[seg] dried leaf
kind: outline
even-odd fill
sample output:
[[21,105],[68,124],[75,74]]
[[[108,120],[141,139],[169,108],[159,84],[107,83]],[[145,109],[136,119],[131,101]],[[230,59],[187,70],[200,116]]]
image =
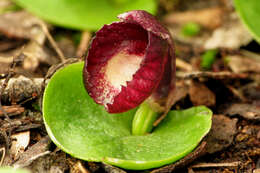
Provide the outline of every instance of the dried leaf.
[[249,72],[253,72],[260,73],[260,61],[254,59],[240,56],[234,55],[236,56],[228,56],[227,61],[228,59],[228,65],[231,69],[233,72],[238,73]]
[[48,151],[48,147],[51,141],[50,141],[49,137],[43,137],[41,140],[29,148],[28,149],[27,151],[22,154],[17,162],[15,162],[13,166],[16,168],[21,168],[30,165],[33,161],[42,156],[50,153],[50,151]]
[[202,83],[198,82],[197,82],[193,80],[190,86],[189,91],[190,100],[192,101],[193,105],[197,106],[197,105],[214,106],[216,103],[216,97],[214,93],[210,90],[207,87],[207,86]]
[[236,49],[243,45],[245,45],[252,41],[252,37],[248,31],[240,21],[237,17],[236,14],[232,14],[235,16],[235,19],[225,23],[222,27],[218,28],[213,32],[211,37],[207,39],[204,43],[204,48],[207,49],[214,49],[223,47],[228,48]]
[[238,120],[236,119],[231,119],[223,115],[213,115],[212,122],[212,126],[211,130],[207,136],[206,137],[207,144],[208,144],[206,149],[208,153],[214,153],[223,149],[229,146],[233,141],[234,135],[235,135],[237,131],[236,126]]
[[198,10],[191,10],[183,12],[178,12],[180,13],[174,12],[169,14],[165,16],[163,20],[167,23],[170,24],[174,23],[177,24],[181,24],[181,25],[186,23],[191,22],[197,23],[209,29],[214,29],[221,25],[222,21],[223,8],[215,7],[213,8],[209,8]]
[[246,119],[256,120],[260,120],[260,107],[255,106],[257,105],[249,104],[244,104],[236,103],[238,104],[233,104],[228,107],[224,112],[225,114],[234,115],[239,115]]
[[25,131],[27,132],[22,132],[12,135],[11,137],[13,140],[11,145],[10,154],[11,154],[13,159],[16,160],[21,154],[22,153],[24,152],[26,148],[29,144],[30,140],[30,131]]
[[20,11],[18,12],[10,13],[6,13],[2,15],[0,15],[0,32],[4,33],[6,36],[11,37],[27,39],[34,39],[35,33],[35,25],[39,23],[39,19],[24,11]]

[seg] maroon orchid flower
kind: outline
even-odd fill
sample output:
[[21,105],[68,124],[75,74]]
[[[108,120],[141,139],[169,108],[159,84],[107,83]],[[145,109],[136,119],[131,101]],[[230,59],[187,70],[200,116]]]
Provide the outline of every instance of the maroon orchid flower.
[[98,31],[93,39],[85,60],[85,66],[83,71],[84,75],[84,83],[89,95],[93,98],[95,102],[104,106],[109,113],[120,113],[134,108],[146,100],[156,112],[168,111],[172,104],[171,97],[174,91],[175,85],[175,61],[173,43],[169,33],[152,15],[144,11],[137,10],[124,13],[118,16],[120,21],[104,26]]

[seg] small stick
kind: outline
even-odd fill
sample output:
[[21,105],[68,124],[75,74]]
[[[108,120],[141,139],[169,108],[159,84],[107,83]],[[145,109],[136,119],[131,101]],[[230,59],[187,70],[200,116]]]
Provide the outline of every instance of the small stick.
[[1,167],[4,160],[5,156],[6,152],[5,154],[5,148],[3,146],[1,149],[0,147],[0,152],[2,152],[2,156],[0,161],[0,165]]
[[[8,135],[5,130],[0,129],[0,132],[2,136],[3,136],[6,143],[5,154],[8,153],[9,153],[10,141],[11,141],[10,137],[11,135],[11,131],[9,128],[8,133]],[[9,121],[8,123],[10,124]]]
[[79,160],[74,166],[79,169],[77,170],[82,173],[90,173],[90,171],[85,168]]
[[225,78],[247,78],[248,76],[249,75],[244,73],[240,73],[224,72],[226,71],[220,72],[212,72],[200,71],[196,71],[194,72],[177,73],[176,72],[176,77],[179,78],[186,79],[201,78],[199,77],[218,78],[222,79]]
[[[0,110],[4,115],[6,119],[9,123],[11,123],[11,119],[9,117],[7,113],[2,107],[1,99],[0,97]],[[1,97],[1,94],[0,96]]]
[[237,97],[243,102],[247,102],[248,100],[245,96],[232,86],[230,85],[225,86]]
[[155,127],[158,126],[159,123],[166,117],[168,112],[164,113],[153,123],[154,128]]
[[41,21],[40,23],[39,21],[39,24],[45,34],[50,42],[52,46],[58,55],[61,61],[64,62],[66,60],[62,52],[51,35],[45,23]]
[[[5,110],[5,111],[9,116],[13,115],[17,115],[22,113],[23,111],[24,113],[24,108],[19,105],[12,105],[10,106],[2,106],[2,109]],[[4,114],[0,109],[0,117],[4,115]]]
[[70,58],[68,59],[67,59],[63,62],[59,64],[51,66],[48,71],[44,78],[44,81],[43,79],[41,87],[41,92],[40,92],[42,95],[46,84],[46,80],[50,78],[57,70],[69,64],[74,63],[79,61],[78,59],[74,58]]
[[201,163],[191,166],[193,168],[202,168],[217,167],[236,167],[240,165],[242,163],[238,161],[234,162],[226,163]]
[[91,33],[89,31],[86,31],[82,32],[81,40],[79,45],[77,49],[76,55],[78,56],[76,57],[82,57],[85,53],[87,51],[89,40],[90,42],[91,37]]
[[192,66],[188,63],[179,58],[176,58],[176,67],[184,70],[189,72],[192,71]]

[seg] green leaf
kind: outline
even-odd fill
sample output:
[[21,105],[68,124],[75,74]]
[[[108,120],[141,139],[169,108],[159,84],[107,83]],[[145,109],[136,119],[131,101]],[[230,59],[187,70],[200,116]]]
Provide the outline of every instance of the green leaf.
[[30,172],[24,169],[17,169],[10,167],[0,167],[0,173],[28,173]]
[[133,10],[145,10],[149,12],[154,14],[156,10],[157,5],[155,0],[119,0],[59,0],[13,0],[18,4],[33,13],[54,24],[59,25],[65,27],[83,30],[87,29],[90,30],[96,30],[103,26],[104,24],[108,24],[116,20],[117,20],[116,16],[121,13],[126,11]]
[[150,134],[141,136],[132,136],[131,131],[132,121],[136,110],[132,110],[121,114],[110,114],[106,112],[103,106],[97,105],[88,95],[84,88],[82,76],[83,63],[77,63],[68,66],[56,72],[49,82],[44,94],[43,101],[43,111],[44,121],[48,134],[56,145],[66,152],[77,158],[89,161],[103,162],[127,169],[138,170],[148,169],[162,166],[173,162],[183,157],[194,149],[210,129],[212,112],[207,108],[203,106],[193,108],[181,111],[171,111],[161,124]]
[[202,56],[201,65],[201,67],[206,70],[207,70],[211,69],[213,63],[215,62],[217,53],[218,53],[218,50],[213,49],[211,50],[206,51]]
[[260,5],[259,0],[234,0],[234,3],[236,10],[238,13],[243,22],[247,27],[255,39],[260,43]]
[[190,22],[186,24],[182,27],[181,31],[184,36],[189,37],[194,36],[199,34],[200,30],[200,25],[196,23],[192,22]]

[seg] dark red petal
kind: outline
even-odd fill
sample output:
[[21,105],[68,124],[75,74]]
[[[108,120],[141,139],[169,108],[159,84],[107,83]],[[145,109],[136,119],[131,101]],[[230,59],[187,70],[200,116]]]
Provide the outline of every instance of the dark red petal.
[[[145,11],[141,10],[133,10],[119,15],[118,18],[122,21],[129,23],[133,23],[137,24],[141,26],[146,30],[153,33],[158,36],[171,42],[172,42],[171,39],[171,37],[167,29],[163,27],[163,25],[153,16]],[[169,43],[171,44],[173,43]]]
[[[90,96],[99,104],[104,105],[108,112],[113,113],[123,112],[131,109],[137,106],[146,99],[151,96],[152,100],[161,99],[167,100],[164,106],[171,102],[167,95],[173,91],[175,84],[175,63],[173,45],[169,32],[151,15],[144,11],[137,10],[125,13],[119,16],[122,22],[115,22],[110,25],[106,25],[96,33],[96,37],[93,39],[85,61],[84,74],[84,84]],[[140,64],[133,73],[130,79],[125,80],[123,84],[114,80],[114,76],[118,76],[118,69],[125,69],[118,64],[124,63],[128,68],[130,67],[125,63],[132,59],[137,59]],[[115,73],[112,67],[115,58],[117,61]],[[121,59],[122,55],[127,61],[118,63]]]
[[[149,44],[146,50],[146,53],[144,61],[141,67],[134,75],[132,81],[128,82],[127,87],[123,87],[122,91],[114,98],[114,102],[112,104],[108,104],[107,107],[108,112],[112,113],[116,113],[126,111],[132,109],[140,104],[152,94],[159,84],[160,80],[161,81],[168,55],[168,45],[166,41],[152,33],[149,33]],[[144,81],[147,81],[148,86],[144,87]]]
[[145,11],[139,10],[133,10],[135,11],[130,11],[122,14],[117,17],[122,21],[130,23],[134,23],[139,25],[141,26],[146,30],[153,33],[158,36],[168,41],[169,47],[167,61],[167,62],[163,76],[162,80],[161,80],[159,85],[155,92],[152,94],[151,99],[155,102],[156,102],[160,101],[159,105],[163,107],[164,107],[166,112],[169,111],[169,110],[172,105],[172,96],[174,92],[175,86],[175,73],[176,69],[175,64],[175,60],[173,42],[171,37],[167,29],[164,28],[155,17]]
[[122,22],[116,22],[109,25],[105,25],[102,29],[98,31],[93,39],[86,58],[85,62],[84,73],[84,83],[87,90],[90,96],[99,104],[105,105],[112,102],[114,97],[121,91],[117,88],[113,87],[113,84],[109,83],[106,78],[105,73],[105,69],[109,60],[115,55],[121,51],[127,52],[129,55],[144,56],[145,52],[148,42],[148,35],[146,31],[141,27],[135,24],[128,23]]

